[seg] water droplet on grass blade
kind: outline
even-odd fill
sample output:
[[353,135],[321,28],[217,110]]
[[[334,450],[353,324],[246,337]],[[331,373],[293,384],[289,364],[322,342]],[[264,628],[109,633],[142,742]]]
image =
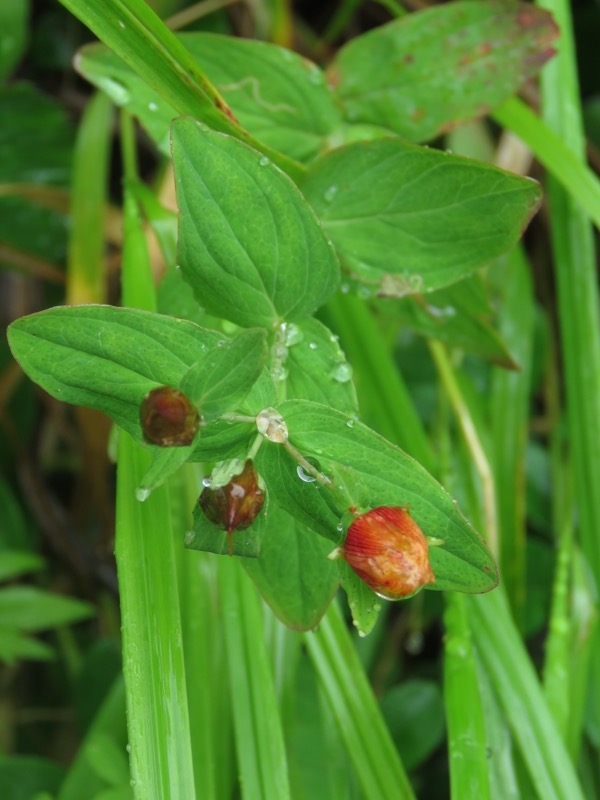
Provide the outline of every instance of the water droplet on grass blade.
[[259,165],[264,167],[270,164],[270,160],[268,157],[264,156],[262,157],[261,157],[259,161]]
[[140,502],[145,502],[151,494],[151,489],[145,487],[141,487],[136,489],[135,493],[136,499]]
[[329,203],[333,202],[338,192],[338,185],[331,185],[325,192],[324,197],[325,201]]

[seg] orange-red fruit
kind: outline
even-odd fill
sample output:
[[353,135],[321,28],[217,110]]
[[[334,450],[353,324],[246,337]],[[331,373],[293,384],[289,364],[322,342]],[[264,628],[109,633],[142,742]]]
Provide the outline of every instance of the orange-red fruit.
[[258,474],[255,469],[252,460],[248,459],[245,463],[241,473],[233,477],[225,486],[214,488],[207,487],[202,492],[199,499],[199,503],[208,519],[228,532],[231,555],[231,535],[234,530],[247,528],[251,525],[262,509],[265,498],[265,491],[259,487]]
[[406,509],[398,507],[378,507],[360,516],[350,525],[343,549],[344,558],[357,575],[380,596],[393,600],[409,596],[423,586],[434,582],[435,578],[429,562],[427,539]]
[[163,386],[152,390],[143,400],[140,410],[140,417],[143,435],[145,440],[152,444],[164,447],[186,446],[191,444],[199,428],[200,418],[196,409],[182,392],[169,386]]

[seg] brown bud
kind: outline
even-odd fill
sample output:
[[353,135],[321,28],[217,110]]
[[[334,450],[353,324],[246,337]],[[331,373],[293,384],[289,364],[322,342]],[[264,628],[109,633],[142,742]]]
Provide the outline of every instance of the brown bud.
[[406,509],[398,507],[378,507],[360,516],[350,525],[344,545],[341,549],[343,557],[358,576],[381,597],[394,600],[410,596],[423,586],[436,581],[429,562],[427,539]]
[[229,554],[232,555],[232,535],[235,530],[249,527],[261,511],[265,498],[265,493],[259,484],[259,476],[250,459],[245,462],[242,472],[233,476],[226,485],[215,488],[208,487],[203,490],[199,499],[199,503],[207,518],[213,523],[227,531],[229,543]]
[[199,428],[200,418],[196,409],[182,392],[169,386],[163,386],[152,390],[143,400],[140,410],[140,417],[143,435],[145,440],[152,444],[164,447],[186,446],[191,444]]

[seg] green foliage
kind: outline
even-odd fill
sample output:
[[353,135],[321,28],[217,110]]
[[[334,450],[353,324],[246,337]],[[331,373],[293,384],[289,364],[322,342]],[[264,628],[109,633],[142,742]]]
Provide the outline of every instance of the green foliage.
[[[122,305],[59,306],[16,319],[7,330],[10,349],[25,373],[54,399],[85,408],[71,415],[46,397],[58,437],[39,425],[41,471],[25,461],[18,474],[50,549],[70,564],[58,585],[108,580],[92,554],[113,541],[91,525],[78,538],[88,496],[75,488],[63,507],[47,498],[73,466],[71,424],[82,433],[77,463],[94,473],[104,447],[97,411],[114,422],[118,456],[116,541],[125,682],[99,677],[103,655],[64,626],[90,616],[93,607],[22,577],[45,567],[4,483],[0,571],[0,647],[4,660],[60,658],[71,685],[94,684],[90,702],[76,701],[76,716],[90,724],[66,778],[43,761],[0,760],[0,793],[52,792],[61,800],[283,798],[395,800],[446,795],[436,784],[446,730],[452,798],[580,797],[597,763],[597,723],[585,719],[586,703],[597,711],[595,590],[586,568],[597,572],[593,493],[597,437],[586,441],[598,399],[590,229],[584,213],[598,217],[599,184],[581,163],[574,139],[563,145],[511,96],[549,60],[558,28],[547,12],[525,4],[455,2],[412,13],[354,38],[329,57],[329,46],[359,7],[353,0],[339,5],[320,44],[293,22],[288,4],[257,2],[247,16],[274,44],[199,31],[175,34],[152,9],[175,10],[186,3],[147,4],[144,0],[61,0],[101,41],[78,50],[75,66],[99,91],[82,118],[71,172],[72,132],[62,108],[23,83],[0,90],[7,123],[0,135],[0,196],[0,239],[0,263],[63,283],[58,264],[68,250],[65,302],[115,297],[103,268],[122,247]],[[529,280],[529,264],[515,246],[542,200],[537,182],[445,150],[419,145],[498,108],[497,115],[521,131],[583,209],[556,191],[552,197],[585,234],[584,264],[567,224],[554,243],[587,288],[559,285],[570,429],[564,434],[555,343],[543,349],[537,336],[552,318],[536,299],[551,293]],[[346,530],[356,517],[381,506],[402,507],[424,534],[435,583],[392,611],[343,559]],[[199,429],[190,445],[170,448],[146,443],[140,421],[140,404],[159,385],[182,391],[199,412]],[[197,499],[204,488],[233,480],[250,457],[267,500],[249,527],[227,532],[209,520]],[[27,3],[0,12],[0,76],[9,75],[24,51]],[[105,212],[113,101],[121,109],[122,207]],[[525,544],[527,499],[528,520],[543,536],[550,527],[561,545],[552,591],[546,574],[553,566]],[[542,691],[518,629],[542,636],[553,600]],[[17,453],[25,450],[5,405],[19,372],[1,361],[2,422]],[[119,621],[102,589],[97,613],[115,648]],[[524,469],[527,449],[536,451],[555,484],[552,491]],[[575,108],[568,70],[559,74],[561,107]],[[566,437],[574,437],[576,491],[564,458]],[[472,132],[492,144],[482,123],[455,138],[469,152]],[[56,627],[56,649],[27,634]],[[536,408],[538,440],[526,447],[530,408]],[[548,100],[548,122],[560,133],[560,109]],[[442,623],[445,717],[439,678]],[[569,54],[569,16],[561,9],[561,26]],[[62,523],[71,503],[78,530]],[[240,21],[221,12],[219,31]],[[314,62],[280,45],[294,41]],[[71,213],[68,248],[62,226],[67,208]],[[576,296],[585,315],[571,324]],[[348,606],[331,602],[341,584]],[[583,527],[583,557],[574,541]],[[550,534],[539,552],[553,551]],[[149,135],[137,138],[134,119]]]

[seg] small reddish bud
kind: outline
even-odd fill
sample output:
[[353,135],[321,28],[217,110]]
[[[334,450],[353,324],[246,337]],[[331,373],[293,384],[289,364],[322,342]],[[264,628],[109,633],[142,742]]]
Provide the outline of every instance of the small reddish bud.
[[191,444],[199,428],[200,418],[196,409],[184,394],[178,390],[168,386],[163,386],[152,390],[143,400],[140,410],[140,417],[143,435],[145,440],[152,444],[164,447],[186,446]]
[[381,597],[394,600],[412,595],[423,586],[436,581],[430,565],[427,539],[406,509],[398,507],[378,507],[360,516],[350,526],[341,554],[356,574]]
[[226,531],[228,535],[229,545],[229,554],[232,555],[232,535],[235,530],[249,527],[261,511],[265,498],[265,493],[259,484],[259,476],[250,458],[245,463],[241,472],[233,476],[226,485],[216,488],[208,487],[203,490],[199,499],[199,503],[204,513],[209,520]]

